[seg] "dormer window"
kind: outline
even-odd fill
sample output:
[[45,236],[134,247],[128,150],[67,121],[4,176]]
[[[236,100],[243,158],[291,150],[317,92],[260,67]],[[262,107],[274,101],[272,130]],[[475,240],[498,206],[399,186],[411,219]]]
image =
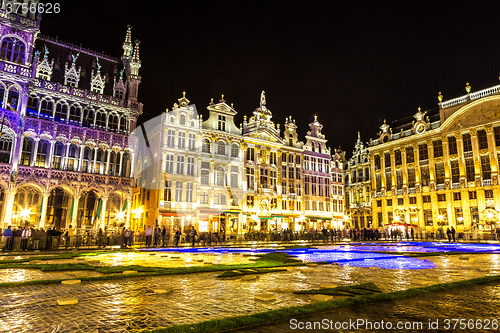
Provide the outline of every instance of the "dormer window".
[[183,114],[181,114],[180,117],[180,125],[185,125],[186,123],[186,116]]
[[218,128],[216,128],[220,131],[225,131],[226,125],[226,117],[221,115],[219,115],[218,118]]
[[23,41],[17,38],[13,37],[7,37],[3,39],[0,51],[0,57],[1,59],[20,64],[24,64],[25,50],[25,45]]

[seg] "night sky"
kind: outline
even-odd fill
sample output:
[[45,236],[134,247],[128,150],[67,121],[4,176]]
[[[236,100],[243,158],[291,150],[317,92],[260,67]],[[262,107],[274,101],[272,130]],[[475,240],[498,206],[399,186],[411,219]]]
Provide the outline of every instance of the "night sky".
[[172,107],[185,89],[190,100],[207,119],[206,107],[212,97],[217,101],[223,93],[228,104],[233,103],[238,114],[235,122],[239,126],[244,114],[250,115],[259,104],[261,90],[266,90],[267,106],[273,113],[273,120],[283,126],[285,117],[291,115],[296,119],[302,140],[315,113],[323,126],[331,148],[341,147],[350,156],[359,130],[364,141],[374,138],[385,117],[389,124],[394,120],[413,115],[419,106],[425,111],[437,107],[437,93],[441,90],[445,100],[465,94],[465,83],[469,81],[473,92],[498,84],[500,68],[500,3],[496,1],[367,1],[345,0],[264,1],[252,0],[210,1],[64,0],[60,14],[43,15],[41,33],[117,57],[121,57],[127,24],[133,25],[133,39],[141,40],[142,80],[139,92],[140,101],[144,103],[144,113],[138,121],[143,122]]

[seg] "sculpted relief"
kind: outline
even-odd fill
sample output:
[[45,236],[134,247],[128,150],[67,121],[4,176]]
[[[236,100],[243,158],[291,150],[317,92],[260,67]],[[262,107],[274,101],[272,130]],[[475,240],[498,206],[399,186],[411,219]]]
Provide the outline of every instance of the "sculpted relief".
[[[490,123],[500,119],[500,101],[494,101],[492,102],[486,102],[471,108],[467,110],[462,114],[457,117],[449,126],[445,131],[452,131],[464,129],[477,126],[483,124]],[[457,112],[461,112],[459,109]]]

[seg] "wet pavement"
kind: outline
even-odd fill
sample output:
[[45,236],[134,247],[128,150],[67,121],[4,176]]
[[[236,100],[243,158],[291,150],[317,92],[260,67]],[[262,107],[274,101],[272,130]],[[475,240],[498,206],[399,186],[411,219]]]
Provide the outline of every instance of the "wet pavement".
[[[258,333],[313,332],[409,332],[492,332],[499,331],[500,325],[500,318],[498,311],[500,304],[500,283],[472,286],[465,289],[458,289],[391,301],[387,301],[347,308],[284,320],[269,324],[230,331],[228,333]],[[306,329],[310,326],[314,329]]]

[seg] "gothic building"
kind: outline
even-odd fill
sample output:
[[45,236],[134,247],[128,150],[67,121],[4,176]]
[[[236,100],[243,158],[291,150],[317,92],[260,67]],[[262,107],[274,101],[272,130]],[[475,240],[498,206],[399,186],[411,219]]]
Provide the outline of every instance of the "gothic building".
[[467,82],[466,95],[446,101],[439,92],[437,109],[424,111],[419,108],[412,120],[404,119],[389,125],[384,122],[377,139],[372,140],[368,149],[371,157],[370,168],[372,196],[372,216],[375,225],[384,226],[395,224],[412,225],[429,232],[434,232],[440,227],[454,227],[459,231],[490,230],[492,225],[498,224],[498,213],[500,209],[500,187],[498,180],[500,141],[500,85],[472,93],[470,86]]
[[122,58],[116,58],[52,38],[39,35],[41,15],[6,13],[3,1],[0,13],[0,96],[2,96],[0,112],[1,125],[0,156],[0,214],[3,226],[20,223],[25,220],[37,226],[44,227],[52,226],[64,228],[71,224],[81,227],[95,228],[119,222],[130,224],[130,209],[132,204],[134,143],[129,141],[128,133],[135,128],[138,116],[142,113],[142,104],[138,102],[139,70],[141,63],[139,56],[139,43],[132,43],[131,26],[127,29]]

